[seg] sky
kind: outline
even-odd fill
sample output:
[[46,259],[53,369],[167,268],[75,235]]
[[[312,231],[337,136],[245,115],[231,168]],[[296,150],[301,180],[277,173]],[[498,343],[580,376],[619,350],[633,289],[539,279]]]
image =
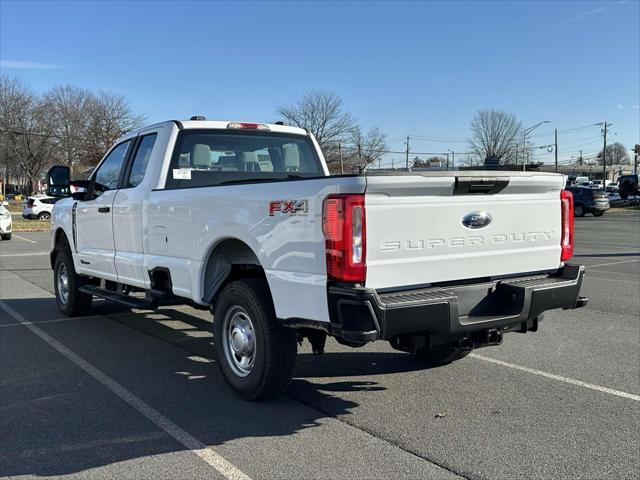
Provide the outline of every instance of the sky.
[[[411,134],[411,152],[468,151],[469,122],[478,109],[494,108],[514,113],[526,127],[549,119],[529,136],[537,146],[553,143],[553,129],[559,129],[559,156],[562,163],[583,150],[584,156],[598,152],[602,144],[601,128],[592,124],[606,121],[612,124],[608,139],[630,146],[640,141],[640,0],[583,1],[317,2],[79,2],[0,0],[0,73],[18,77],[38,93],[58,85],[71,84],[93,90],[103,89],[124,94],[135,112],[145,115],[149,123],[204,114],[209,119],[257,121],[277,121],[276,107],[299,100],[305,92],[324,90],[335,92],[364,129],[377,126],[386,134],[390,149],[404,150],[404,137]],[[536,148],[537,160],[553,161],[553,153]]]

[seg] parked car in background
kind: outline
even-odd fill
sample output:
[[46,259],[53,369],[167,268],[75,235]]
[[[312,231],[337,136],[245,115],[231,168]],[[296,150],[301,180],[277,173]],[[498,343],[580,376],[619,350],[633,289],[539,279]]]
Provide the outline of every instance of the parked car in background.
[[590,186],[593,188],[597,188],[602,189],[603,187],[603,181],[601,180],[592,180],[594,181],[590,182]]
[[580,176],[576,177],[574,182],[573,185],[578,186],[583,186],[590,185],[590,181],[588,177],[584,176]]
[[620,176],[618,182],[619,188],[619,192],[622,199],[626,199],[630,196],[635,196],[640,195],[638,177],[637,173],[634,175],[626,175]]
[[59,199],[59,198],[48,196],[40,196],[38,197],[28,197],[23,209],[22,216],[28,219],[37,219],[42,220],[51,218],[51,213],[54,205]]
[[574,201],[574,215],[577,217],[581,217],[588,213],[591,213],[595,216],[601,216],[604,212],[610,208],[609,199],[608,195],[602,190],[589,188],[590,187],[570,187],[566,189],[573,193]]
[[0,205],[0,238],[3,240],[10,240],[12,235],[12,219],[11,214],[6,206],[8,203],[3,201]]
[[618,183],[614,182],[613,182],[611,183],[610,183],[606,186],[605,191],[606,192],[610,194],[618,194],[619,190],[619,186]]

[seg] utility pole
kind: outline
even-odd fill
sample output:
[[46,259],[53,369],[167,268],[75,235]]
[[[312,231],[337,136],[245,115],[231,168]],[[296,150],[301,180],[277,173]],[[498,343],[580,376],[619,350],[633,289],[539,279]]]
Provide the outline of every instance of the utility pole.
[[452,152],[452,159],[451,168],[453,172],[455,160],[455,153],[452,149],[451,154]]
[[525,172],[526,170],[526,166],[528,158],[528,154],[526,146],[526,138],[527,130],[523,130],[523,160],[522,171]]
[[409,136],[407,136],[406,139],[406,170],[408,173],[409,169]]
[[446,153],[447,158],[446,165],[446,169],[448,172],[449,168],[449,152]]
[[580,149],[579,164],[581,167],[583,164],[583,162],[582,149]]
[[338,143],[339,157],[341,170],[341,174],[344,174],[344,169],[342,153],[341,147],[341,143],[340,142]]
[[554,148],[555,154],[555,171],[557,174],[558,170],[558,143],[557,128],[555,128],[555,150]]
[[603,156],[603,187],[605,187],[606,181],[606,158],[607,136],[607,127],[611,125],[612,124],[608,124],[605,120],[604,124],[603,133],[604,137]]

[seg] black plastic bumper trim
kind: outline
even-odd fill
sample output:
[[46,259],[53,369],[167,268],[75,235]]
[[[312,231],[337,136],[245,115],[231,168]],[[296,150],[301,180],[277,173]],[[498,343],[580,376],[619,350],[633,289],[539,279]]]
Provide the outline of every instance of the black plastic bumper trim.
[[417,333],[448,336],[463,336],[469,333],[491,329],[530,330],[534,322],[545,311],[558,308],[569,309],[584,307],[588,299],[578,296],[584,274],[584,266],[566,265],[554,275],[538,275],[441,288],[416,289],[389,293],[381,293],[371,289],[356,287],[328,286],[328,296],[331,325],[325,331],[350,341],[363,343],[380,339],[387,340],[398,335]]

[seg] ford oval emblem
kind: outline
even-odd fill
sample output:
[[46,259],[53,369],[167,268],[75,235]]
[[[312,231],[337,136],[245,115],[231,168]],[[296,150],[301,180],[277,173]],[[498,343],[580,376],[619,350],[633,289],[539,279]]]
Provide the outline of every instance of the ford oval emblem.
[[470,229],[478,229],[483,228],[489,225],[492,221],[492,217],[486,212],[482,211],[483,212],[472,212],[466,215],[462,219],[462,224],[466,227]]

